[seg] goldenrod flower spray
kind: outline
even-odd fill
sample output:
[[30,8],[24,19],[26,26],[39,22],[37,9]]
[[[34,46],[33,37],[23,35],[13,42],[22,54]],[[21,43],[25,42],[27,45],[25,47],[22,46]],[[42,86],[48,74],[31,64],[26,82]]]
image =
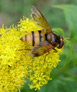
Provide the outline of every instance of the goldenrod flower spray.
[[50,78],[50,74],[53,68],[57,68],[56,67],[60,61],[59,59],[59,55],[61,54],[62,49],[57,49],[58,52],[54,52],[53,50],[50,51],[46,58],[45,63],[44,60],[46,54],[37,58],[38,57],[34,58],[31,58],[29,55],[30,51],[22,50],[23,51],[18,51],[19,49],[30,48],[28,47],[32,48],[31,47],[21,41],[20,38],[25,34],[32,31],[32,30],[34,31],[39,30],[42,28],[38,28],[33,21],[28,19],[29,18],[24,19],[21,19],[16,27],[12,26],[9,28],[5,28],[5,30],[3,25],[1,29],[0,27],[0,92],[13,92],[13,91],[15,92],[21,88],[26,81],[26,79],[29,79],[31,82],[31,84],[29,84],[31,90],[32,89],[34,88],[35,90],[39,89],[40,91],[40,87],[48,83],[48,80],[50,80],[53,78]]

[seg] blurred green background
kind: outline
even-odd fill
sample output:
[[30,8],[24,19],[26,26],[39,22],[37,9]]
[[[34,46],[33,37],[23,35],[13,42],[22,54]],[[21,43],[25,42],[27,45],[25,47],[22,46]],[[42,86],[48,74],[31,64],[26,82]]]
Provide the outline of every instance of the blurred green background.
[[[35,91],[38,92],[77,92],[77,0],[0,0],[0,27],[2,27],[2,23],[3,24],[8,27],[13,24],[17,24],[17,23],[23,16],[28,17],[30,16],[30,10],[32,6],[33,5],[37,6],[41,11],[47,20],[50,26],[55,30],[55,28],[61,28],[61,32],[58,33],[63,34],[62,29],[64,30],[64,35],[65,43],[63,51],[61,57],[60,55],[61,62],[58,64],[57,68],[52,70],[51,76],[53,80],[48,82],[48,84],[43,86],[39,91]],[[21,92],[36,92],[33,90],[29,89],[28,85],[28,81],[26,84],[25,82],[23,89],[22,87]]]

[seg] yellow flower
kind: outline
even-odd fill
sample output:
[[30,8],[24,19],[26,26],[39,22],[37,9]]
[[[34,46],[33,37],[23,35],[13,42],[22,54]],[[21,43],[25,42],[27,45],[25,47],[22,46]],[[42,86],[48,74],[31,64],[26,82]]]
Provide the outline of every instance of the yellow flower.
[[0,40],[0,92],[8,92],[17,91],[17,89],[20,89],[25,81],[24,77],[26,77],[28,72],[27,71],[27,62],[25,56],[25,52],[21,51],[23,52],[16,51],[19,49],[23,47],[24,46],[25,48],[24,43],[23,44],[20,40],[20,32],[17,31],[16,28],[12,27],[14,28],[3,29],[5,28],[3,26],[0,30],[0,35],[1,33]]
[[[45,84],[47,84],[48,80],[51,80],[50,75],[51,72],[54,67],[55,69],[58,63],[59,61],[60,63],[59,56],[60,52],[61,54],[62,49],[58,49],[56,48],[58,52],[56,53],[55,54],[54,50],[51,50],[47,56],[45,62],[44,61],[45,56],[47,53],[45,55],[38,57],[34,58],[31,62],[30,60],[28,61],[32,63],[28,66],[29,71],[28,69],[29,74],[28,79],[33,83],[29,84],[29,85],[31,89],[34,88],[35,88],[35,90],[39,89],[40,91],[40,87],[44,85]],[[18,25],[19,30],[23,32],[24,32],[25,35],[27,31],[28,34],[28,32],[40,30],[42,28],[39,28],[35,25],[33,21],[28,19],[24,20],[26,19],[21,19]],[[27,59],[29,58],[28,54],[27,57],[26,55]],[[26,43],[25,45],[27,45]]]
[[13,27],[13,26],[9,28],[4,29],[4,27],[3,26],[0,30],[0,92],[8,92],[12,91],[11,92],[19,90],[20,91],[19,89],[22,87],[26,80],[25,79],[25,78],[30,80],[31,81],[31,85],[30,83],[29,85],[32,90],[34,88],[35,90],[39,89],[40,91],[40,87],[48,83],[48,80],[51,80],[50,75],[51,72],[54,67],[55,69],[57,65],[60,60],[59,59],[59,54],[61,53],[61,49],[57,49],[58,52],[56,53],[55,54],[54,50],[51,50],[47,56],[45,62],[44,61],[45,56],[46,54],[42,56],[34,58],[31,58],[29,55],[30,51],[26,51],[26,50],[19,51],[19,49],[29,48],[30,46],[27,44],[26,44],[20,40],[21,37],[28,32],[39,30],[41,29],[36,26],[32,20],[29,20],[28,18],[26,19],[21,19],[18,24],[17,27]]

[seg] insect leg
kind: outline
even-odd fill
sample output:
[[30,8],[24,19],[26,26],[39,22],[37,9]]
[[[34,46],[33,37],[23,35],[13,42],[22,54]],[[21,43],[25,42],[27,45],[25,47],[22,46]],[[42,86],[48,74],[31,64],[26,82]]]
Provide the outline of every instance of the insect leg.
[[31,49],[18,49],[20,50],[16,50],[19,51],[26,50],[30,50],[31,52]]
[[49,53],[49,52],[45,55],[44,62],[45,62],[46,57]]
[[53,47],[54,52],[56,52],[58,51],[54,48]]

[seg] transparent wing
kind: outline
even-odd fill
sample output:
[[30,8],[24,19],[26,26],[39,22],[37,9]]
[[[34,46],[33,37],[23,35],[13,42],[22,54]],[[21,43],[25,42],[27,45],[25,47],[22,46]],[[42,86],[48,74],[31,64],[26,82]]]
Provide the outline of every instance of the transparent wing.
[[30,55],[32,57],[37,57],[42,55],[49,51],[54,47],[46,41],[44,43],[38,44],[34,46],[31,50]]
[[31,16],[33,19],[33,20],[36,24],[36,25],[41,27],[42,28],[47,30],[48,28],[48,31],[52,32],[52,31],[49,25],[44,17],[40,11],[40,9],[39,11],[36,7],[32,6],[31,11]]

